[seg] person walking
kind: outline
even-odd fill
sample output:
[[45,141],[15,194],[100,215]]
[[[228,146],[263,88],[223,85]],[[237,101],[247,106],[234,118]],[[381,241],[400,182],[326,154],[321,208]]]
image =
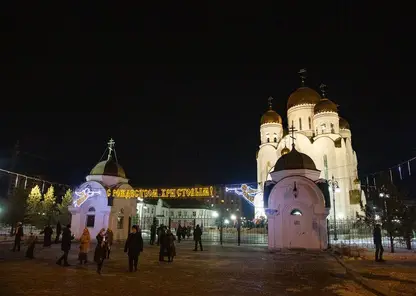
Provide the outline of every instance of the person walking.
[[71,248],[71,243],[73,236],[72,238],[70,227],[71,229],[71,225],[69,223],[64,229],[62,233],[62,236],[61,249],[64,253],[63,254],[58,260],[56,263],[56,264],[61,265],[62,263],[63,260],[64,262],[64,266],[70,266],[68,262],[68,254]]
[[58,222],[56,226],[56,233],[55,244],[59,243],[59,241],[62,231],[61,225],[59,221]]
[[107,253],[106,258],[109,259],[110,259],[110,255],[111,249],[113,242],[114,235],[113,231],[109,228],[108,228],[106,233],[107,249]]
[[131,232],[128,237],[125,245],[124,252],[127,252],[128,256],[129,268],[129,272],[137,271],[138,261],[140,253],[141,252],[143,252],[143,241],[141,231],[139,227],[135,225],[131,227]]
[[198,223],[194,231],[193,237],[194,235],[195,246],[194,251],[197,251],[198,249],[198,243],[201,251],[203,251],[201,236],[202,238],[202,231]]
[[37,236],[36,236],[32,233],[30,233],[30,235],[27,241],[28,249],[27,247],[26,256],[27,258],[32,259],[34,258],[34,251],[37,240]]
[[53,230],[50,226],[49,224],[48,224],[40,234],[44,234],[44,241],[43,246],[46,247],[50,247],[52,243],[52,238]]
[[150,233],[150,245],[154,245],[156,238],[156,234],[157,226],[156,228],[156,223],[155,220],[151,226]]
[[167,241],[165,237],[166,237],[166,231],[164,226],[160,229],[159,233],[159,237],[158,238],[160,247],[159,252],[159,262],[164,261],[164,257],[166,253],[166,249],[167,247],[166,243]]
[[170,231],[172,230],[168,229],[166,235],[167,254],[168,258],[168,262],[173,262],[173,260],[176,255],[176,249],[174,241],[176,240],[175,235]]
[[89,249],[91,238],[90,239],[90,234],[88,228],[84,228],[82,236],[80,238],[80,245],[79,247],[80,249],[78,257],[80,264],[86,264],[88,259],[87,256]]
[[17,225],[15,233],[15,237],[14,244],[12,251],[15,252],[17,248],[18,253],[19,251],[20,253],[21,241],[22,239],[24,234],[23,233],[23,227],[21,222],[18,222]]
[[382,237],[381,228],[379,224],[376,224],[376,225],[373,232],[373,237],[376,250],[375,253],[375,261],[378,262],[384,262],[385,260],[384,261],[382,257],[383,255],[384,249],[382,245]]
[[94,260],[97,264],[97,273],[100,274],[103,266],[104,260],[106,258],[107,248],[105,232],[105,228],[102,228],[96,237],[97,243],[95,250],[94,256]]
[[177,228],[176,231],[176,235],[178,239],[178,243],[182,242],[181,241],[181,238],[183,229],[180,223],[179,223]]

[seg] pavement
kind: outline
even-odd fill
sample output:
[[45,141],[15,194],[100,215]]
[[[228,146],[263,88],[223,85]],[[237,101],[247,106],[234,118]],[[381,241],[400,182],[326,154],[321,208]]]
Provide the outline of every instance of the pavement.
[[[10,252],[11,244],[0,244],[0,294],[5,296],[20,295],[32,296],[65,295],[121,295],[125,296],[136,295],[214,295],[219,296],[274,295],[306,295],[323,296],[332,295],[349,296],[355,295],[370,296],[374,295],[348,277],[345,270],[332,255],[322,252],[313,253],[295,252],[269,253],[265,247],[244,245],[239,247],[235,245],[206,245],[204,251],[192,252],[193,246],[191,240],[177,244],[177,256],[173,263],[158,262],[158,246],[146,246],[140,257],[139,271],[134,273],[127,272],[127,259],[122,245],[115,245],[110,260],[105,261],[102,275],[97,274],[93,263],[83,266],[76,265],[78,246],[74,243],[69,257],[70,267],[62,267],[55,264],[56,259],[61,254],[59,245],[54,245],[50,248],[36,247],[34,260],[24,259],[24,252]],[[93,250],[88,257],[93,257]]]

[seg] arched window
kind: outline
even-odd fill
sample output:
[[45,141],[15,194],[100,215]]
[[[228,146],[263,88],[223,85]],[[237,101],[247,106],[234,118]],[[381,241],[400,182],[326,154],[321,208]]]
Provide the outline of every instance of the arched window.
[[277,135],[278,134],[274,133],[274,142],[277,143]]
[[302,122],[300,117],[299,120],[299,130],[302,130]]
[[290,214],[291,215],[298,216],[302,216],[302,212],[298,209],[293,209]]
[[332,123],[330,124],[331,128],[331,133],[335,133],[334,124]]
[[269,133],[266,133],[266,140],[269,144],[270,140],[270,136]]
[[95,224],[95,209],[94,207],[90,207],[88,210],[88,212],[86,218],[86,227],[90,227],[93,228]]
[[308,122],[310,131],[312,128],[311,119],[312,118],[308,117]]

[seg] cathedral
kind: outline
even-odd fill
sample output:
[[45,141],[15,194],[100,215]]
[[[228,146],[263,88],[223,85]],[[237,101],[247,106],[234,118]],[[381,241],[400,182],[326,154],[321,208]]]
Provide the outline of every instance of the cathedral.
[[[276,162],[284,155],[289,153],[292,147],[311,158],[320,174],[320,179],[331,180],[337,188],[330,186],[331,201],[335,200],[335,219],[347,219],[356,217],[356,212],[360,212],[360,201],[365,202],[365,196],[361,190],[357,172],[357,157],[352,145],[352,135],[350,127],[347,121],[339,115],[337,105],[326,96],[326,86],[322,84],[320,88],[322,96],[315,90],[305,85],[306,71],[302,70],[299,73],[301,77],[301,86],[290,95],[287,104],[287,116],[288,128],[284,129],[282,117],[272,109],[271,98],[269,98],[269,110],[261,117],[260,128],[260,139],[261,143],[257,155],[257,180],[259,192],[264,190],[266,181],[273,182],[271,174],[274,170]],[[255,213],[257,217],[265,215],[263,194],[259,193],[255,200]],[[331,205],[328,219],[334,219],[334,206]]]

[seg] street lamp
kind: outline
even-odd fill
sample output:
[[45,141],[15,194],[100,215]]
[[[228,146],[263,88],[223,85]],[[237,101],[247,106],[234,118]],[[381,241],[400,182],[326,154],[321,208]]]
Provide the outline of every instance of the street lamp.
[[233,213],[230,218],[231,218],[231,220],[235,221],[237,218]]
[[332,187],[333,197],[333,207],[334,225],[334,240],[338,240],[337,235],[336,215],[335,200],[335,194],[336,192],[340,192],[340,187],[339,189],[338,181],[336,181],[333,175],[332,176],[331,180],[328,180],[328,184]]

